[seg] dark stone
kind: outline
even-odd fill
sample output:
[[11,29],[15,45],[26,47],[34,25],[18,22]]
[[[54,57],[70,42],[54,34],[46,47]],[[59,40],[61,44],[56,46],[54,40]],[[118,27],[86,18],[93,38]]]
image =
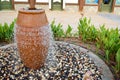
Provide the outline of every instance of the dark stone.
[[55,73],[54,72],[50,72],[49,75],[52,77],[54,77]]

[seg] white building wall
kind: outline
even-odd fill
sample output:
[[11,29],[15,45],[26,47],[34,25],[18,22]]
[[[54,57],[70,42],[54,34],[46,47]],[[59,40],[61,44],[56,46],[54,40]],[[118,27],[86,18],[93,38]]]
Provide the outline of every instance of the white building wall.
[[48,2],[50,0],[36,0],[36,2]]
[[78,0],[65,0],[66,3],[78,3]]

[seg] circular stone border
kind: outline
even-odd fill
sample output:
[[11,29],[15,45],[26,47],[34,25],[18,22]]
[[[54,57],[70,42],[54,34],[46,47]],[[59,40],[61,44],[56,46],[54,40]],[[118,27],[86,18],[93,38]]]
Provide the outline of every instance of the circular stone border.
[[[72,44],[60,41],[55,41],[55,43],[59,44],[63,44],[67,45],[68,44],[73,47],[74,47],[87,54],[94,62],[96,66],[101,68],[102,70],[102,79],[105,80],[114,80],[113,74],[112,73],[109,68],[102,59],[101,59],[91,51],[84,48],[83,47]],[[12,43],[14,44],[10,44],[3,46],[1,46],[0,49],[2,49],[12,46],[17,46],[16,43]]]

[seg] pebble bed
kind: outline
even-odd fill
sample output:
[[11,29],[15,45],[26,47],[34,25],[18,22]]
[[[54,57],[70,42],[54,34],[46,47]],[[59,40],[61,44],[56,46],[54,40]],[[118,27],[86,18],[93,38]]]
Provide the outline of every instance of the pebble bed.
[[54,45],[56,52],[55,51],[55,56],[57,60],[57,66],[55,67],[48,67],[47,63],[45,63],[44,67],[43,67],[38,70],[28,69],[30,68],[25,67],[21,60],[20,59],[16,45],[0,49],[0,80],[88,80],[102,80],[102,74],[99,68],[95,65],[93,60],[84,52],[81,52],[79,48],[71,46],[70,44],[56,43],[56,45]]

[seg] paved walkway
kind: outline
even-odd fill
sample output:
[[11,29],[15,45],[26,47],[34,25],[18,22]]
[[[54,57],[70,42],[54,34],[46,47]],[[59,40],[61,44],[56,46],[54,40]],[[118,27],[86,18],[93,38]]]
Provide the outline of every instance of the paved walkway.
[[[50,24],[54,19],[57,22],[55,23],[59,23],[63,24],[63,28],[66,29],[69,23],[72,26],[74,31],[78,30],[77,29],[78,23],[80,18],[82,17],[81,12],[76,11],[78,10],[78,7],[74,6],[71,8],[72,7],[67,7],[67,9],[63,11],[53,11],[49,10],[47,5],[37,5],[38,8],[42,7],[42,8],[46,10],[46,14]],[[120,15],[116,15],[111,13],[93,13],[89,12],[91,13],[82,13],[84,14],[84,18],[85,17],[91,18],[92,25],[93,24],[98,28],[100,25],[105,24],[106,26],[106,28],[113,28],[117,27],[120,28]],[[28,5],[23,5],[24,4],[20,5],[15,5],[16,10],[12,11],[9,10],[8,12],[8,10],[0,11],[0,23],[2,23],[3,25],[4,22],[11,23],[14,19],[15,18],[17,17],[18,10],[24,6],[24,7],[28,7]]]

